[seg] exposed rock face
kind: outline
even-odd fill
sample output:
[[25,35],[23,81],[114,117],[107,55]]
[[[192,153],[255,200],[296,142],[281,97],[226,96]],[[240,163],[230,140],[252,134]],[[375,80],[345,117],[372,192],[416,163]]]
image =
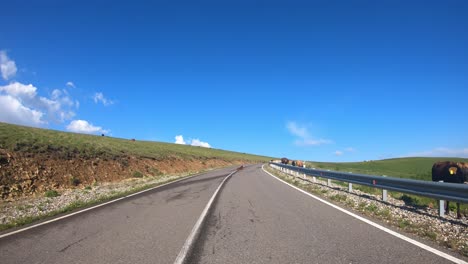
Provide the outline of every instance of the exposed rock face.
[[[0,195],[1,199],[11,200],[17,197],[34,195],[52,189],[63,189],[81,185],[83,186],[90,185],[96,182],[109,182],[120,181],[127,178],[131,178],[135,171],[141,172],[144,175],[160,175],[200,170],[214,167],[227,166],[232,163],[226,161],[217,159],[199,160],[193,159],[189,160],[185,160],[178,157],[172,157],[162,160],[158,160],[147,158],[137,158],[132,156],[111,158],[91,158],[89,159],[77,157],[64,157],[63,154],[58,155],[54,155],[54,152],[42,153],[9,152],[0,148]],[[242,162],[234,162],[231,164],[237,164]]]

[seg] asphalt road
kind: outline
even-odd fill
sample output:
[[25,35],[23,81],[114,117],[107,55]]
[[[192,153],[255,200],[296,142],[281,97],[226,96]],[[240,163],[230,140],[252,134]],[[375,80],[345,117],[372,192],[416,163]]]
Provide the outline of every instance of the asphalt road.
[[0,263],[4,264],[15,263],[144,263],[173,263],[198,218],[217,187],[233,168],[213,171],[185,180],[162,187],[149,192],[120,201],[55,222],[6,237],[0,239]]
[[354,218],[297,191],[263,172],[260,166],[247,168],[235,174],[224,188],[211,214],[190,262],[198,263],[316,263],[452,263],[447,260],[391,235]]
[[[225,184],[215,202],[187,263],[425,263],[450,263],[449,261],[369,225],[297,191],[263,172],[260,165],[247,167],[233,175]],[[205,206],[217,187],[233,168],[210,172],[175,183],[77,215],[0,239],[0,263],[173,263]]]

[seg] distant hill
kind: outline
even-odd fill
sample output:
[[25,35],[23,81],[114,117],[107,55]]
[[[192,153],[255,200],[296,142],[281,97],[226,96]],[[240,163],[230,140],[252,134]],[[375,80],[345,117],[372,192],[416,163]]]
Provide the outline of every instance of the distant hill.
[[210,168],[227,166],[237,164],[263,162],[272,159],[267,157],[222,150],[176,144],[126,139],[71,133],[0,123],[0,197],[4,199],[19,196],[30,195],[43,192],[50,189],[57,189],[88,185],[97,182],[119,181],[136,176],[143,176],[148,175],[155,176],[174,173],[194,172]]

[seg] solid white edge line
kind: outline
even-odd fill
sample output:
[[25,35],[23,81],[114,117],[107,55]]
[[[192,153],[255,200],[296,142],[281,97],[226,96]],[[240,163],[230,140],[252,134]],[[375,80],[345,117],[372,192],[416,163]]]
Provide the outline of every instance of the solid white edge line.
[[99,207],[116,202],[120,200],[134,196],[143,193],[162,187],[171,184],[194,177],[195,177],[200,175],[204,173],[200,173],[192,175],[183,178],[160,185],[156,186],[152,188],[148,189],[135,193],[122,197],[116,199],[100,204],[75,212],[43,222],[27,227],[17,230],[4,234],[0,235],[0,239],[4,237],[5,237],[25,231],[31,229],[44,225],[69,217],[91,210],[92,210]]
[[428,251],[439,256],[458,264],[468,264],[468,263],[462,260],[440,251],[424,244],[415,240],[405,236],[380,225],[360,216],[346,210],[340,207],[322,199],[303,190],[289,183],[284,181],[276,176],[265,170],[263,164],[262,170],[274,178],[305,194],[315,199],[336,209],[368,224],[377,228],[394,236],[410,243]]
[[174,264],[182,264],[185,262],[189,252],[193,245],[200,231],[201,226],[205,219],[208,213],[208,212],[212,205],[219,191],[228,178],[236,172],[237,171],[233,171],[227,176],[224,179],[215,191],[205,207],[197,221],[191,231],[191,232],[185,242],[174,262]]

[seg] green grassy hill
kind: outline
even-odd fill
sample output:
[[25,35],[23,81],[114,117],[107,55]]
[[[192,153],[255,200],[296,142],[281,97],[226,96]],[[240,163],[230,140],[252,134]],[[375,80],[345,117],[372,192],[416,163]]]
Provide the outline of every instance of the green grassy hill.
[[125,156],[131,156],[139,158],[147,158],[161,160],[170,157],[176,157],[184,159],[209,159],[214,158],[228,161],[237,160],[243,160],[253,162],[261,162],[270,160],[270,157],[261,156],[222,150],[159,142],[145,141],[106,137],[72,133],[13,125],[4,123],[0,123],[0,149],[18,152],[37,153],[48,153],[52,152],[56,155],[66,158],[71,158],[75,157],[84,158],[94,158],[98,157],[113,158]]
[[460,158],[436,157],[415,157],[413,158],[400,158],[362,162],[333,163],[321,162],[306,162],[307,167],[311,167],[340,171],[376,175],[384,175],[392,177],[406,178],[431,181],[432,178],[431,173],[432,165],[438,161],[445,161],[468,162],[468,159]]
[[249,163],[265,162],[272,158],[267,157],[223,150],[185,145],[97,136],[64,132],[0,123],[0,198],[12,200],[22,196],[39,195],[51,190],[59,190],[78,187],[84,188],[97,183],[110,182],[117,182],[133,178],[152,177],[162,177],[166,175],[181,175],[194,173],[210,169]]

